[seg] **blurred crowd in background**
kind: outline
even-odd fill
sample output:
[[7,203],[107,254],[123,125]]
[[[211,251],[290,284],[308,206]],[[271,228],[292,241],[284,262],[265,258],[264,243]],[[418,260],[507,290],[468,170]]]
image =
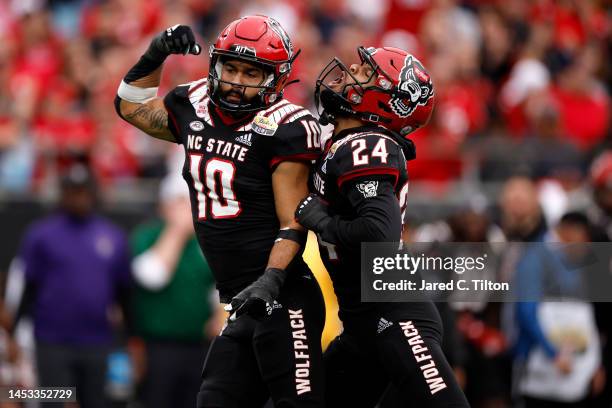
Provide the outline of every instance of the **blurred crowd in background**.
[[[612,152],[610,148],[610,91],[612,87],[612,24],[610,3],[603,0],[268,0],[5,0],[0,1],[0,203],[47,200],[60,190],[60,177],[77,162],[91,168],[106,209],[119,205],[123,196],[112,193],[122,189],[132,193],[128,201],[158,200],[158,196],[134,197],[143,185],[157,185],[174,165],[175,147],[146,136],[117,117],[112,104],[121,79],[146,48],[152,36],[177,22],[194,27],[205,50],[225,24],[241,15],[260,13],[275,17],[291,35],[295,47],[302,50],[291,77],[301,80],[288,88],[285,95],[294,102],[312,108],[314,83],[321,69],[336,55],[346,63],[357,62],[356,45],[397,46],[417,55],[433,77],[437,102],[430,125],[414,134],[418,158],[408,165],[412,182],[408,202],[406,241],[477,242],[560,240],[564,242],[610,241],[612,230]],[[534,309],[518,307],[513,318],[523,349],[517,352],[504,321],[509,307],[484,301],[476,305],[440,305],[446,328],[446,349],[473,407],[507,407],[520,394],[528,407],[610,407],[612,358],[608,338],[612,333],[609,306],[600,303],[586,313],[596,329],[597,364],[580,368],[533,323]],[[163,234],[160,224],[148,224],[132,232],[133,219],[124,233],[132,235],[132,274],[140,293],[140,308],[153,307],[153,296],[170,283],[141,279],[134,262]],[[129,344],[132,371],[139,382],[155,390],[145,364],[164,352],[150,354],[150,349],[162,350],[169,342],[160,342],[155,321],[147,321],[141,314],[142,343]],[[208,58],[205,52],[199,56],[172,56],[165,62],[160,95],[175,86],[208,75]],[[548,393],[533,392],[527,355],[534,346],[547,351],[540,361],[550,361],[549,371],[532,373],[558,384]],[[213,321],[186,343],[205,344],[219,324],[206,305],[206,316],[190,316],[200,325]],[[518,254],[507,254],[500,262],[500,279],[509,281],[522,264]],[[183,247],[189,239],[184,230],[185,221],[163,212],[160,218],[171,225]],[[25,223],[1,239],[19,237],[22,257],[28,242]],[[107,381],[123,380],[119,353]],[[20,378],[27,383],[34,381],[28,373],[3,374],[4,382]],[[580,389],[573,396],[555,395],[555,389],[572,389],[572,383]],[[157,360],[159,372],[168,374],[170,362]],[[15,346],[9,343],[6,355],[15,361]],[[151,206],[148,214],[139,214],[138,220],[156,215]],[[163,293],[171,304],[180,295]],[[162,201],[173,194],[162,189]]]
[[[334,55],[346,62],[356,61],[356,45],[388,45],[407,49],[420,58],[435,80],[437,104],[430,126],[414,135],[419,159],[410,166],[413,180],[437,181],[435,188],[444,190],[453,181],[467,177],[479,181],[502,181],[520,165],[534,176],[559,178],[569,190],[584,180],[590,161],[607,143],[612,72],[607,62],[612,51],[611,26],[606,1],[588,0],[291,0],[280,2],[269,0],[173,0],[4,0],[0,5],[0,190],[43,193],[69,155],[86,155],[106,186],[163,176],[163,157],[167,147],[143,137],[114,114],[112,101],[122,76],[147,47],[152,36],[164,28],[180,22],[194,27],[206,49],[224,25],[238,16],[259,12],[277,18],[292,36],[295,47],[303,50],[291,75],[301,81],[288,89],[285,95],[298,104],[312,107],[314,82],[321,69]],[[208,63],[206,52],[200,56],[172,57],[165,63],[161,95],[174,86],[207,75]]]

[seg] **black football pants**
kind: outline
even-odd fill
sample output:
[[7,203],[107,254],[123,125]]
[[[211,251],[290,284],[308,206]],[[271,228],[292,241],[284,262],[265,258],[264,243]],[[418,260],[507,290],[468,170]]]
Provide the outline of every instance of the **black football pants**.
[[220,335],[215,338],[210,348],[204,364],[203,379],[197,401],[197,408],[261,408],[270,397],[277,408],[325,407],[321,338],[325,317],[323,298],[318,284],[312,275],[300,276],[295,274],[288,277],[272,315],[261,321],[256,321],[246,314],[228,323]]
[[392,309],[381,311],[370,311],[344,320],[344,332],[333,340],[324,355],[326,374],[326,407],[374,408],[388,387],[393,386],[401,399],[397,406],[384,408],[416,407],[423,408],[468,408],[469,404],[455,379],[454,374],[441,349],[442,328],[439,315],[433,303],[395,303]]

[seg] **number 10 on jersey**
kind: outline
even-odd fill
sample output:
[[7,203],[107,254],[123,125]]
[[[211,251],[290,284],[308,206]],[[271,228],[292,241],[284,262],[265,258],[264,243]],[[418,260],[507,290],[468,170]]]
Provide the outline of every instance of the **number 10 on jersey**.
[[[213,158],[204,162],[202,154],[194,153],[189,153],[189,159],[190,173],[193,180],[193,186],[196,192],[197,210],[197,215],[199,220],[206,220],[210,214],[213,219],[233,218],[238,216],[241,211],[240,203],[237,201],[233,187],[236,168],[233,162],[218,158]],[[210,204],[210,210],[207,205]]]

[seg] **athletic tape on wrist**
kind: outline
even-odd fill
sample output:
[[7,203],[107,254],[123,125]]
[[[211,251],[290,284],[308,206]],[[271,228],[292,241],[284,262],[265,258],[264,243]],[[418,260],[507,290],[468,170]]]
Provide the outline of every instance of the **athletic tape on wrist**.
[[285,228],[280,230],[275,241],[275,242],[279,242],[281,240],[286,239],[291,240],[297,243],[301,246],[305,245],[307,238],[307,233],[308,232],[289,228]]
[[122,99],[129,102],[141,104],[146,102],[156,97],[158,91],[158,87],[144,88],[137,87],[126,83],[125,81],[122,81],[118,88],[117,95]]

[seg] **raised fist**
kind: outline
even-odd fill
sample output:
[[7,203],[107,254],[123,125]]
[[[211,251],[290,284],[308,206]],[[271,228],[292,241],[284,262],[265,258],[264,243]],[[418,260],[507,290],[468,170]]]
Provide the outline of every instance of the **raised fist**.
[[151,45],[155,47],[160,53],[169,54],[189,54],[198,55],[201,53],[202,47],[196,43],[195,35],[190,27],[185,25],[175,25],[168,28],[163,32],[157,35],[153,40]]

